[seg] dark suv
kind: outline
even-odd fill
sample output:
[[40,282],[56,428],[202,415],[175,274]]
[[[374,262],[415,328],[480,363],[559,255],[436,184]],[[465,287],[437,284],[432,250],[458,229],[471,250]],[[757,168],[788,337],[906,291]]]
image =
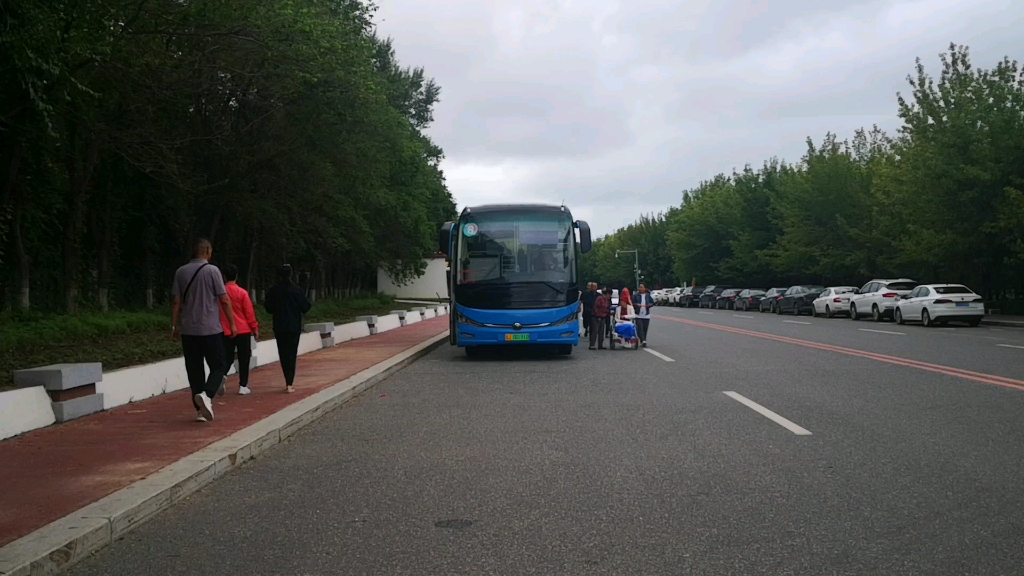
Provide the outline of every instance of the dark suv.
[[677,301],[680,306],[689,308],[698,305],[701,293],[704,291],[705,287],[699,286],[685,288],[679,297]]
[[712,285],[707,287],[701,295],[699,301],[699,308],[710,308],[714,307],[717,300],[721,293],[730,288],[729,286],[720,285]]

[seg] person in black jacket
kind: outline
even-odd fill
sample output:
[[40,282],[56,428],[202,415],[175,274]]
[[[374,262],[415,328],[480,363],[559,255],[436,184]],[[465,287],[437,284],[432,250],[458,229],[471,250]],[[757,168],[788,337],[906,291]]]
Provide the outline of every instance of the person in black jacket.
[[586,290],[581,297],[584,331],[584,337],[588,337],[595,302],[598,296],[597,288],[597,284],[593,282],[588,282]]
[[286,383],[286,391],[292,394],[297,358],[297,350],[303,327],[302,316],[310,310],[311,305],[304,293],[292,280],[292,267],[286,264],[279,269],[279,283],[268,291],[265,300],[265,308],[273,317],[273,327],[281,365]]

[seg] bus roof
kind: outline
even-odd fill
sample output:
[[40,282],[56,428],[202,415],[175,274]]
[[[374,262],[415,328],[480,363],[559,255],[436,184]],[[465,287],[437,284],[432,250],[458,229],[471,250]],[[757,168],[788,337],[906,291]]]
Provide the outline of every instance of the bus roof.
[[485,205],[467,207],[462,211],[462,215],[471,214],[478,214],[495,212],[514,211],[518,211],[548,213],[558,213],[563,212],[567,214],[571,214],[567,207],[561,206],[542,204],[491,204]]

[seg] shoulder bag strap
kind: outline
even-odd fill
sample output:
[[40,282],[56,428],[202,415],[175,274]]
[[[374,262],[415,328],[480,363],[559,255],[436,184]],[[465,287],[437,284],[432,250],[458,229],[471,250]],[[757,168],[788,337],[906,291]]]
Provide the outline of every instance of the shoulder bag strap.
[[202,269],[209,265],[209,261],[200,266],[194,273],[186,287],[182,295],[182,301],[183,305],[186,300],[188,292],[199,273]]

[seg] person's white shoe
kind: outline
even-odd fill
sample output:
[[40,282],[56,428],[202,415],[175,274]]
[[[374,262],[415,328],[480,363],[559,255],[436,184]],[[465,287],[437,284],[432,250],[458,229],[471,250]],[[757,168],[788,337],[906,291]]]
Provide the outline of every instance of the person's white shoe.
[[206,418],[203,416],[201,412],[197,412],[196,420],[194,421],[199,422],[207,422]]
[[212,400],[203,393],[199,393],[194,396],[194,400],[199,406],[201,415],[209,421],[214,420],[214,414],[212,408]]
[[245,386],[241,386],[238,393],[240,395],[247,395],[251,394],[251,390],[247,387]]
[[218,390],[217,393],[218,396],[221,396],[225,395],[226,391],[226,385],[227,377],[226,375],[222,377],[222,381]]
[[287,386],[286,389],[287,393],[294,393],[294,390],[292,386]]

